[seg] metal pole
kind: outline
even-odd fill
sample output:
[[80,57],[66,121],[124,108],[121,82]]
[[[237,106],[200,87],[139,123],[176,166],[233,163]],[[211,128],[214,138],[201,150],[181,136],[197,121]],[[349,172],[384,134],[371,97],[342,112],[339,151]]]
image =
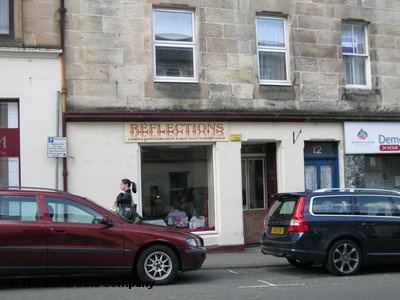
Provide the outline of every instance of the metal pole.
[[[59,137],[60,117],[60,111],[61,95],[60,91],[57,91],[57,95],[56,112],[56,137]],[[59,159],[57,156],[56,160],[55,181],[55,188],[56,190],[60,189],[58,187],[59,167]]]

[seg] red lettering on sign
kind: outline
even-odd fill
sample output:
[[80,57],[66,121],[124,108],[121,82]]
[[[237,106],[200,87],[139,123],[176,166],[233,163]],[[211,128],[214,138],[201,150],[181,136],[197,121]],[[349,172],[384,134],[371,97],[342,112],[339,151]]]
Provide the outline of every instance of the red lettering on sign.
[[379,151],[398,151],[400,150],[400,146],[398,145],[380,145],[379,149],[381,150]]

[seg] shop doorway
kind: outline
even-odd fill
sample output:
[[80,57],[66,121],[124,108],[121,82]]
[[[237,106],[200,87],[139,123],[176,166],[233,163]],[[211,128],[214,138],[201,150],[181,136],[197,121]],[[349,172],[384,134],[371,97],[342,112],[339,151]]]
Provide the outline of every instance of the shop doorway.
[[276,168],[275,155],[276,149],[275,144],[258,144],[256,145],[242,145],[242,196],[243,212],[244,238],[245,244],[254,244],[259,242],[264,230],[263,225],[263,221],[269,205],[272,201],[271,194],[276,192]]
[[304,151],[305,159],[305,190],[313,190],[327,188],[338,188],[339,186],[338,164],[337,151],[337,142],[306,142]]

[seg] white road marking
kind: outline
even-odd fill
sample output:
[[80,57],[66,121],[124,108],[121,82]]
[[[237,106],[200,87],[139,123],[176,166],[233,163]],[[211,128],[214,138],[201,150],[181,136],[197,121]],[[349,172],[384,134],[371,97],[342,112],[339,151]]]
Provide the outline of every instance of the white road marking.
[[230,272],[234,274],[238,275],[239,273],[232,270],[227,270]]
[[306,284],[304,283],[283,284],[275,284],[267,282],[262,280],[257,280],[260,282],[265,284],[263,285],[245,286],[239,286],[239,288],[256,288],[273,287],[290,286],[303,286]]

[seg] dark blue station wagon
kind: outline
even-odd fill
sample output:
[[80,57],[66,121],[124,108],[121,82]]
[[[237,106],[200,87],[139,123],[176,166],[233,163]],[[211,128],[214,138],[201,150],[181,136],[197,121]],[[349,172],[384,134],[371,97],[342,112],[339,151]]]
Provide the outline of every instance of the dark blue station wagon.
[[276,194],[275,201],[271,207],[265,219],[265,230],[261,240],[261,249],[263,253],[281,257],[286,257],[289,263],[298,267],[306,267],[315,264],[323,264],[330,273],[337,275],[352,275],[358,272],[361,266],[368,263],[380,262],[400,262],[400,192],[388,190],[362,189],[325,189],[312,192]]

